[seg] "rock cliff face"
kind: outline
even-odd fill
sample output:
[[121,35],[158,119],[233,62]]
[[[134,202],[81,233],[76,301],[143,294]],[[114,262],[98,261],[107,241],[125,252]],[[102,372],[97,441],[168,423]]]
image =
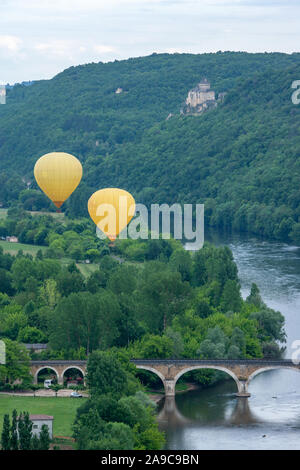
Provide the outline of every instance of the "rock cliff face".
[[181,114],[200,114],[208,109],[217,107],[217,102],[214,91],[210,89],[210,84],[205,77],[196,87],[189,91],[185,102],[181,110]]

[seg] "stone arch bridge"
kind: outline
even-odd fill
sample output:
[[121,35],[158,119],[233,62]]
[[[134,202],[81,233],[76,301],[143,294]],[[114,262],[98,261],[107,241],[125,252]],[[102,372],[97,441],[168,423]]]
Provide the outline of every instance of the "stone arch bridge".
[[163,383],[166,396],[174,396],[176,383],[179,378],[184,374],[193,370],[206,369],[213,369],[223,371],[233,378],[237,386],[237,396],[244,397],[249,397],[248,387],[251,380],[257,375],[265,371],[277,369],[290,369],[300,371],[300,366],[288,359],[284,360],[251,359],[231,360],[212,360],[208,360],[170,359],[162,360],[148,359],[150,360],[133,359],[132,361],[138,369],[150,371],[159,376]]
[[57,381],[59,385],[63,385],[64,381],[64,374],[70,369],[76,369],[81,372],[84,379],[86,375],[86,369],[87,361],[73,360],[74,361],[58,360],[48,360],[42,361],[34,360],[36,361],[31,361],[30,366],[30,371],[33,378],[34,383],[37,384],[38,380],[38,375],[41,370],[46,369],[51,369],[55,373],[57,377]]
[[[211,369],[223,371],[233,378],[237,386],[237,396],[245,397],[249,397],[248,387],[251,380],[257,375],[265,371],[277,369],[290,369],[300,371],[300,366],[288,359],[278,360],[254,359],[228,360],[215,359],[205,360],[175,359],[149,359],[145,360],[139,359],[132,359],[131,362],[139,369],[150,371],[159,376],[163,383],[166,396],[174,396],[176,383],[179,378],[184,374],[190,371],[202,369]],[[47,368],[53,370],[57,376],[58,384],[63,384],[64,380],[64,375],[66,371],[73,368],[79,370],[85,379],[86,373],[87,361],[73,360],[74,361],[58,360],[48,361],[31,361],[30,366],[31,373],[36,384],[40,370]]]

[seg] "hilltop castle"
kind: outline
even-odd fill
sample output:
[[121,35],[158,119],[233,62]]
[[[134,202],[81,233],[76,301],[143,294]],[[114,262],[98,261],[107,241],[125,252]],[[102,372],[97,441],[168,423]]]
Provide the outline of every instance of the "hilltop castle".
[[218,104],[215,96],[215,91],[210,89],[210,84],[206,78],[203,78],[199,84],[196,87],[189,91],[185,102],[181,110],[181,114],[200,114],[205,111],[211,108],[215,108]]

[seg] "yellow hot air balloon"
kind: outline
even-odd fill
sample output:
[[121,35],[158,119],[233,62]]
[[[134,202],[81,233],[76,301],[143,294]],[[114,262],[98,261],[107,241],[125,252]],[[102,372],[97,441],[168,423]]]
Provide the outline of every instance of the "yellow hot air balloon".
[[105,233],[110,240],[114,241],[119,233],[126,227],[134,215],[135,209],[135,200],[131,194],[124,190],[116,188],[106,188],[97,191],[91,196],[88,202],[88,210],[91,218],[100,230]]
[[77,158],[70,154],[61,152],[51,152],[39,158],[34,167],[34,175],[38,185],[43,191],[53,202],[59,209],[64,202],[72,193],[76,189],[82,178],[82,168],[81,164]]

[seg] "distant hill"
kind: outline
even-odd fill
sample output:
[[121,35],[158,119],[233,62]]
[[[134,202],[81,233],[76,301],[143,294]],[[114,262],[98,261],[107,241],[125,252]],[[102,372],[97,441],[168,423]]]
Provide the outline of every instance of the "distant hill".
[[[93,190],[108,186],[119,186],[133,192],[139,202],[180,202],[185,203],[205,202],[207,221],[215,226],[247,231],[279,239],[300,242],[300,223],[299,162],[300,142],[299,131],[300,107],[291,103],[291,82],[300,78],[300,54],[253,54],[226,52],[213,54],[154,54],[148,57],[74,67],[69,68],[52,79],[36,82],[30,86],[18,85],[7,91],[7,104],[0,107],[0,203],[9,204],[17,197],[22,184],[16,182],[12,187],[11,179],[15,180],[20,176],[27,181],[33,179],[32,170],[36,159],[43,154],[52,151],[67,151],[79,157],[84,167],[84,181],[70,199],[68,211],[77,215],[85,208],[87,198]],[[228,92],[223,103],[200,116],[181,116],[178,112],[188,93],[205,75],[216,92]],[[172,113],[173,117],[166,119]]]

